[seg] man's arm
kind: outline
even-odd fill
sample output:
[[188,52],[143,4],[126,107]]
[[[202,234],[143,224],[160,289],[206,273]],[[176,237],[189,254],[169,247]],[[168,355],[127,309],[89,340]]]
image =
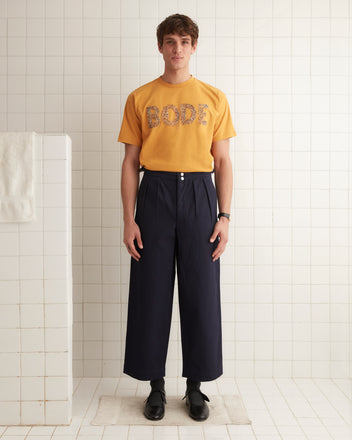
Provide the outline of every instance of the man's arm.
[[[229,146],[230,142],[229,139],[213,142],[211,151],[214,158],[214,163],[215,183],[217,194],[219,209],[220,212],[230,213],[233,183],[233,178],[232,165],[229,153]],[[213,261],[217,260],[224,251],[228,240],[228,236],[229,220],[225,217],[222,216],[215,224],[212,236],[209,238],[212,243],[218,235],[221,239],[212,255]]]
[[129,253],[133,258],[139,261],[140,255],[137,251],[134,244],[134,239],[136,239],[139,248],[143,248],[140,230],[134,219],[134,214],[139,182],[139,161],[140,147],[130,144],[125,144],[125,156],[122,164],[121,181],[121,191],[123,207],[124,233],[124,239],[123,241],[126,246]]

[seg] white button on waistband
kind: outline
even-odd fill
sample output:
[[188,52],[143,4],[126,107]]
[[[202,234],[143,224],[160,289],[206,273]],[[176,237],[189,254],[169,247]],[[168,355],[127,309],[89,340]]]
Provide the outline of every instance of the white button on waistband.
[[182,175],[181,180],[184,180],[184,177]]
[[184,172],[181,172],[181,176],[184,176]]

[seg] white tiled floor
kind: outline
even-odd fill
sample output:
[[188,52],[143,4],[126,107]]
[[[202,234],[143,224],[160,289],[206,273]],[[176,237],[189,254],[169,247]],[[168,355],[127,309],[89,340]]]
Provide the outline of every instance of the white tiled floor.
[[[24,426],[10,427],[0,426],[0,439],[5,440],[103,440],[259,440],[352,440],[352,414],[351,395],[352,381],[340,379],[301,379],[271,378],[241,379],[233,380],[220,378],[214,381],[201,383],[201,390],[209,396],[213,394],[240,394],[247,409],[252,425],[227,425],[223,426],[205,425],[198,421],[199,426],[94,426],[90,424],[96,412],[99,396],[103,394],[138,395],[145,396],[149,394],[150,386],[148,381],[138,381],[128,377],[118,378],[74,378],[73,416],[71,426]],[[167,394],[184,396],[186,378],[170,379],[165,377],[165,389]]]

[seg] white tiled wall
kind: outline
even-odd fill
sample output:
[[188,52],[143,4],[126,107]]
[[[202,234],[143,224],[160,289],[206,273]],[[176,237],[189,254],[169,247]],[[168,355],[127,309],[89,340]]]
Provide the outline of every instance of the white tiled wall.
[[[200,26],[199,44],[191,63],[191,74],[220,88],[227,94],[238,136],[230,142],[234,171],[234,190],[229,245],[221,260],[223,319],[224,377],[266,376],[341,377],[351,376],[351,135],[351,0],[54,0],[0,0],[0,129],[69,133],[73,142],[73,251],[74,305],[73,376],[118,376],[122,374],[127,308],[129,257],[122,243],[122,217],[120,191],[120,172],[124,149],[116,142],[126,96],[131,90],[163,73],[163,60],[157,49],[155,31],[157,24],[170,13],[178,12],[189,14]],[[167,376],[181,375],[181,344],[175,293],[174,312],[167,364]]]
[[44,135],[36,134],[35,139],[35,188],[36,220],[28,223],[0,223],[0,405],[0,425],[53,425],[69,424],[71,420],[72,400],[72,279],[71,196],[71,138],[66,135]]

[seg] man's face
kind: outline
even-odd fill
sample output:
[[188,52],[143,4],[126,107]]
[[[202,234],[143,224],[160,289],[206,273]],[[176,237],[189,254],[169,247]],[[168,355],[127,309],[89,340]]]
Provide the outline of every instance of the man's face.
[[191,39],[191,35],[167,34],[164,35],[163,44],[161,47],[159,45],[159,52],[162,53],[165,62],[165,66],[170,70],[179,70],[188,67],[191,55],[196,51],[197,41],[192,47]]

